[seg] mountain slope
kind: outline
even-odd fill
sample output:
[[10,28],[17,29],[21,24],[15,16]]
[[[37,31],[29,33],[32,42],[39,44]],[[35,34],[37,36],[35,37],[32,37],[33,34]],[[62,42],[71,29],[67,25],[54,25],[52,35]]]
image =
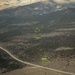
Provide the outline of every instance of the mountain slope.
[[[0,10],[1,10],[12,7],[12,8],[17,6],[21,6],[30,4],[34,3],[41,2],[41,0],[12,0],[11,1],[7,0],[0,0]],[[44,0],[42,0],[42,1],[46,1]]]
[[38,2],[38,3],[30,4],[31,5],[22,6],[14,8],[11,8],[0,11],[0,16],[12,16],[21,15],[22,17],[22,13],[25,17],[26,16],[30,15],[28,16],[38,14],[43,14],[47,13],[51,11],[51,6],[43,4],[44,3]]
[[75,16],[74,12],[75,14],[75,8],[67,8],[60,11],[53,11],[53,8],[51,6],[42,4],[43,3],[37,3],[29,5],[25,6],[22,6],[20,7],[7,9],[0,11],[0,24],[5,24],[3,25],[10,23],[8,24],[22,23],[23,21],[23,23],[28,20],[31,21],[33,20],[41,22],[39,21],[47,23],[46,22],[48,23],[49,21],[51,24],[55,24],[53,23],[57,24],[55,23],[61,24],[61,23],[73,21],[74,22],[75,21],[74,17],[75,19],[74,15]]
[[[8,50],[17,57],[25,61],[26,61],[47,66],[50,67],[56,68],[55,67],[56,66],[57,69],[64,69],[64,70],[73,72],[73,70],[75,67],[75,60],[71,61],[72,58],[75,59],[75,8],[68,8],[58,11],[51,11],[54,9],[51,6],[42,4],[43,3],[35,3],[37,4],[26,5],[28,6],[23,6],[15,8],[12,8],[0,11],[0,45],[7,49]],[[56,61],[54,61],[54,65],[50,65],[50,62],[49,63],[49,66],[48,65],[48,63],[45,63],[44,61],[52,61],[53,64],[53,60],[56,60]],[[58,60],[60,60],[60,65],[58,66]],[[64,65],[64,66],[62,65],[63,63]],[[47,13],[42,13],[45,12]],[[64,60],[65,62],[62,61]],[[44,62],[45,64],[43,64]],[[65,70],[64,68],[65,66]],[[44,59],[46,60],[43,60]],[[56,63],[57,62],[57,65]]]

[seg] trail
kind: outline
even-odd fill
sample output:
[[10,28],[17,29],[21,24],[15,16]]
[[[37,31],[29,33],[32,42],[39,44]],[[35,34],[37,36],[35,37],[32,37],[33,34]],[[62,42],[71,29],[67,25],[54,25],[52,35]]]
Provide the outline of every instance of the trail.
[[54,71],[59,73],[71,75],[75,75],[75,73],[68,72],[59,70],[46,67],[34,64],[27,62],[23,61],[20,59],[16,57],[7,50],[2,47],[0,47],[0,50],[2,50],[12,57],[14,59],[21,63],[26,64],[40,68],[49,70]]

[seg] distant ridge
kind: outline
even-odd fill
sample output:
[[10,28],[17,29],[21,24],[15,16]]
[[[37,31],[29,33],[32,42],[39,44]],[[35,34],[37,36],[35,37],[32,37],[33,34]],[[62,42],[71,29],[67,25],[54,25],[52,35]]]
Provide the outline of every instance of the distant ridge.
[[21,6],[30,4],[39,2],[46,1],[44,0],[10,0],[12,1],[6,0],[0,0],[0,10],[2,10],[10,7]]

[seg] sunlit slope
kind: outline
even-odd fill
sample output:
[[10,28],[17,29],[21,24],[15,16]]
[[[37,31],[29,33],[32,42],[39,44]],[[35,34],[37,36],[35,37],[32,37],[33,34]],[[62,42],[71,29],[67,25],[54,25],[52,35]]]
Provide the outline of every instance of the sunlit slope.
[[0,0],[0,10],[2,10],[10,7],[14,8],[16,6],[21,6],[30,4],[39,2],[46,1],[44,0],[40,1],[42,0],[10,0],[12,1],[8,0]]

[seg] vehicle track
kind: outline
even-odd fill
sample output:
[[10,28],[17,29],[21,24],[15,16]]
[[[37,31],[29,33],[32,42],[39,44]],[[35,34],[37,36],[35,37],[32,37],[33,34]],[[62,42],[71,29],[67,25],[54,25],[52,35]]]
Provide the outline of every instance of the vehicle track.
[[2,50],[12,57],[14,59],[21,63],[26,64],[40,68],[49,70],[54,71],[59,73],[71,75],[75,75],[75,73],[68,72],[55,69],[42,66],[34,64],[27,62],[23,61],[20,59],[16,57],[6,49],[5,49],[2,47],[0,47],[0,50]]

